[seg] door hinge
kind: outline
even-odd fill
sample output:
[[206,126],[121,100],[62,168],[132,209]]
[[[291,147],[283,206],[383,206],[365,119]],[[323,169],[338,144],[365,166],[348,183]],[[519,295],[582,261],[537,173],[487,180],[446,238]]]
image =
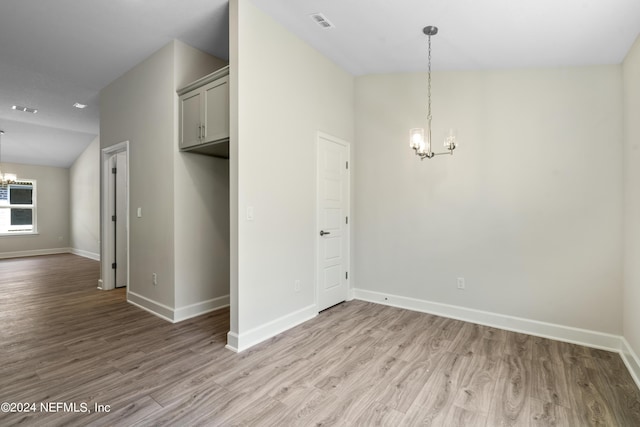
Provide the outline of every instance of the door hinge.
[[346,220],[346,224],[348,224],[348,216],[344,219]]
[[116,174],[117,172],[117,168],[115,167],[114,166],[111,170],[112,174]]
[[348,272],[345,272],[345,279],[349,280],[348,279]]
[[117,219],[116,215],[112,215],[111,219],[115,222]]
[[116,262],[112,263],[111,267],[113,268],[111,269],[115,269],[117,268],[117,264],[115,263]]

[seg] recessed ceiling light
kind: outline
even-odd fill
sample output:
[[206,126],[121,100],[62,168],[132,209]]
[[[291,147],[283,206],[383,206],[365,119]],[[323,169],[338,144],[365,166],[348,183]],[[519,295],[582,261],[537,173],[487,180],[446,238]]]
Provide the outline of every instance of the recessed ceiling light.
[[309,15],[321,28],[326,29],[335,28],[335,25],[330,22],[322,13],[316,13]]
[[38,110],[33,108],[14,105],[12,107],[13,111],[14,110],[26,112],[34,114],[38,112]]
[[73,104],[74,107],[79,109],[83,109],[87,107],[87,105],[85,104],[79,103],[77,102]]

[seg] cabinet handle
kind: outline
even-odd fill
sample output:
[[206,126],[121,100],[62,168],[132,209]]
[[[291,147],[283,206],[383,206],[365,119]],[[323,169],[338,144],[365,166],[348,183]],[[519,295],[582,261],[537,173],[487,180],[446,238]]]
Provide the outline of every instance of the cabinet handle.
[[201,140],[202,138],[202,132],[201,130],[202,126],[200,125],[198,125],[198,140]]
[[204,140],[206,137],[206,125],[202,125],[202,139]]

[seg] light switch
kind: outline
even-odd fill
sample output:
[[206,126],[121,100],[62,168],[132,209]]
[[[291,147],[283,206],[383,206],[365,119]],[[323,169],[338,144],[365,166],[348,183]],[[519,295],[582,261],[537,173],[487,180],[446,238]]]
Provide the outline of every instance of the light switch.
[[247,206],[246,219],[249,221],[253,221],[254,219],[254,208],[253,206],[249,206],[248,208]]
[[140,218],[142,217],[142,209],[143,208],[139,207],[137,209],[137,217]]

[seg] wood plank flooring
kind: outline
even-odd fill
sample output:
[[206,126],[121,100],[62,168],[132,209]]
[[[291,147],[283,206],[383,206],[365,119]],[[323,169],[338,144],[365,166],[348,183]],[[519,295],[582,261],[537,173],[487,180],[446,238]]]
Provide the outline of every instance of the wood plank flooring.
[[156,425],[355,426],[614,426],[625,427],[640,426],[640,393],[617,354],[445,318],[357,301],[348,302],[321,313],[318,317],[238,355],[225,349],[229,312],[222,310],[173,325],[126,303],[123,290],[103,292],[96,289],[99,267],[97,262],[72,255],[58,255],[0,261],[0,402],[62,402],[88,405],[92,411],[95,404],[110,405],[110,412],[41,412],[0,414],[0,425],[95,425]]

